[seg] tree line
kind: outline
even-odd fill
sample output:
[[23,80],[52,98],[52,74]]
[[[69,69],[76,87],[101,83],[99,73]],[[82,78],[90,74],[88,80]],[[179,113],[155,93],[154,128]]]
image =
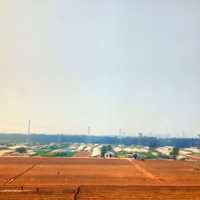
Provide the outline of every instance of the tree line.
[[[200,146],[200,140],[197,138],[168,138],[146,137],[147,136],[139,137],[126,137],[108,136],[104,136],[82,135],[63,135],[59,134],[55,135],[49,134],[30,134],[29,139],[30,143],[36,143],[47,144],[52,142],[59,143],[88,143],[109,144],[116,145],[120,144],[127,145],[137,145],[148,146],[154,148],[160,146],[173,146],[179,148],[184,148],[194,146]],[[0,133],[0,143],[26,143],[27,141],[27,135],[25,134],[7,134]]]

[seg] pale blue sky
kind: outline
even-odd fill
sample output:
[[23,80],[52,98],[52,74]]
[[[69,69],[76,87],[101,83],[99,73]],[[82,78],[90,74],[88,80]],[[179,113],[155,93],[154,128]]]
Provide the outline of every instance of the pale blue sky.
[[180,135],[183,130],[187,136],[196,134],[200,132],[200,55],[200,0],[195,0],[100,0],[0,0],[0,125],[0,132],[25,132],[27,120],[32,119],[32,131],[39,132],[85,133],[90,125],[93,132],[100,134],[117,132],[119,128],[128,133],[149,132],[164,134],[169,131],[173,135]]

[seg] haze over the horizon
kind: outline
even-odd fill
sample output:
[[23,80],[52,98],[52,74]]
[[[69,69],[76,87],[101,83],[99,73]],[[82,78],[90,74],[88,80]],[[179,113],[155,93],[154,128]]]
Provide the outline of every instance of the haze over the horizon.
[[87,131],[87,126],[91,126],[93,133],[116,133],[119,128],[128,133],[145,132],[159,133],[163,134],[167,132],[177,135],[184,131],[188,137],[200,132],[200,55],[200,0],[171,0],[167,1],[147,0],[120,0],[91,0],[20,0],[16,1],[8,0],[1,0],[0,5],[0,121],[0,132],[25,132],[28,118],[32,120],[32,132],[71,133],[83,133]]

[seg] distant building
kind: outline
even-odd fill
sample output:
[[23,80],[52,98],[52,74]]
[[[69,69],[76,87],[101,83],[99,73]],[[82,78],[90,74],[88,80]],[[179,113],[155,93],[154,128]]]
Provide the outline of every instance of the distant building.
[[104,156],[106,158],[110,158],[114,157],[114,153],[110,151],[109,151],[105,153]]
[[160,147],[156,149],[156,151],[164,155],[165,155],[169,156],[171,153],[173,149],[173,147],[171,146],[163,146],[165,147]]
[[114,152],[118,152],[122,151],[122,148],[120,147],[115,147],[113,148]]
[[101,148],[99,147],[95,147],[92,152],[91,156],[94,157],[100,157],[101,155]]

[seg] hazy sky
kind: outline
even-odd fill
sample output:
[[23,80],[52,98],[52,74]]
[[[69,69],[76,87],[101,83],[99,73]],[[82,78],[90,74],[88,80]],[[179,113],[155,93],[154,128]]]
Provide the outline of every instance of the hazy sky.
[[127,133],[150,132],[165,134],[168,132],[175,135],[180,135],[183,130],[187,136],[200,132],[200,0],[194,0],[52,0],[0,0],[0,132],[25,132],[28,118],[32,120],[32,132],[71,133],[83,133],[87,132],[87,126],[91,126],[92,132],[99,133],[115,133],[120,128]]

